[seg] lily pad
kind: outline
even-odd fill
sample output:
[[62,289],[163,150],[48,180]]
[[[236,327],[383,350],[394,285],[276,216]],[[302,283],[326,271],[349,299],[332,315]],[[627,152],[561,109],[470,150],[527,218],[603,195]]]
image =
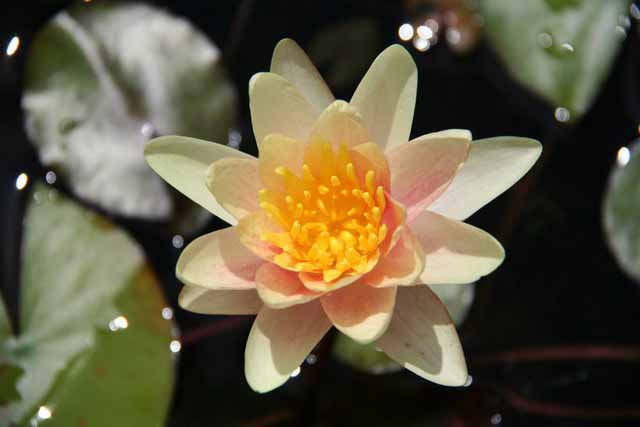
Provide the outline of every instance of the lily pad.
[[559,109],[556,113],[558,120],[565,121],[579,118],[591,105],[609,71],[624,38],[628,21],[627,14],[629,0],[592,1],[588,0],[530,0],[524,1],[502,0],[482,0],[480,6],[486,25],[486,35],[513,78]]
[[620,267],[633,279],[640,283],[640,143],[637,142],[630,146],[621,148],[618,152],[616,164],[611,172],[607,189],[605,194],[603,206],[603,223],[606,237],[610,247]]
[[[377,348],[374,344],[363,345],[342,334],[338,334],[333,349],[333,354],[335,358],[357,370],[373,374],[382,374],[400,371],[402,367]],[[465,285],[434,285],[430,287],[445,304],[456,325],[461,325],[465,318],[473,301],[475,290],[475,283]]]
[[37,149],[42,163],[55,169],[78,196],[116,214],[164,222],[173,217],[179,197],[144,163],[143,148],[147,140],[156,135],[179,134],[225,143],[234,120],[236,93],[220,63],[220,51],[200,32],[187,21],[147,5],[95,2],[80,4],[56,15],[36,36],[31,44],[26,67],[25,90],[22,101],[27,133]]
[[33,425],[45,419],[48,426],[117,426],[122,425],[159,426],[164,423],[173,385],[174,366],[170,346],[173,323],[164,319],[161,313],[166,304],[154,276],[147,265],[141,248],[123,232],[101,217],[77,205],[54,190],[38,184],[34,190],[24,223],[20,310],[20,334],[0,337],[0,359],[24,371],[15,384],[20,399],[12,399],[4,408],[5,418],[21,426]]

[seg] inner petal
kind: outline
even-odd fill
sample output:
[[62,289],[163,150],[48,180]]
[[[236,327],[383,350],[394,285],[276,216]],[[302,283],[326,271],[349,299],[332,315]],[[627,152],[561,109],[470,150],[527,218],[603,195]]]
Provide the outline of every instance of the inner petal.
[[387,204],[385,189],[379,182],[374,169],[364,170],[354,167],[354,153],[342,143],[335,152],[330,141],[314,140],[307,145],[300,177],[284,166],[277,166],[274,171],[282,180],[284,192],[279,192],[272,189],[262,189],[259,193],[259,205],[271,219],[281,227],[282,232],[266,232],[261,235],[261,239],[279,248],[281,252],[273,258],[275,263],[285,269],[298,272],[321,273],[324,281],[328,283],[347,275],[365,274],[380,257],[380,244],[385,241],[389,230],[382,220]]

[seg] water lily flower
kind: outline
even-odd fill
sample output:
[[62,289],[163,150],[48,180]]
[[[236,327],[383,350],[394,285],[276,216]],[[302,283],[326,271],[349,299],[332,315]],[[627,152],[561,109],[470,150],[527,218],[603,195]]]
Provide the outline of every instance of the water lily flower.
[[408,142],[416,99],[417,69],[409,53],[398,44],[385,49],[374,61],[349,102],[336,100],[305,53],[292,40],[284,39],[275,48],[269,72],[255,74],[249,84],[251,117],[260,157],[256,158],[227,146],[185,137],[167,136],[152,140],[145,148],[146,161],[167,182],[232,226],[197,238],[184,249],[176,266],[177,277],[185,284],[178,301],[183,308],[199,313],[222,314],[257,314],[245,349],[245,374],[249,385],[258,392],[268,392],[284,383],[332,326],[360,343],[373,343],[409,370],[422,377],[442,385],[464,385],[468,376],[462,346],[446,309],[428,284],[468,284],[493,271],[504,259],[504,249],[491,235],[462,221],[518,181],[537,159],[542,149],[537,141],[511,136],[472,141],[469,130],[448,130],[424,135]]

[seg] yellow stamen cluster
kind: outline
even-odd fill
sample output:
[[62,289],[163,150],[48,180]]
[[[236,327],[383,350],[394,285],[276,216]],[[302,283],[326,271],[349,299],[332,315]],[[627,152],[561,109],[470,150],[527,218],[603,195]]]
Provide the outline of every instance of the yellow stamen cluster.
[[283,193],[262,189],[259,193],[260,206],[270,218],[287,231],[265,233],[260,237],[283,250],[275,258],[275,263],[288,270],[303,272],[322,273],[324,282],[330,282],[342,276],[365,273],[380,255],[378,247],[388,234],[387,225],[380,223],[386,206],[386,201],[383,187],[375,184],[375,171],[369,170],[359,178],[348,150],[342,145],[336,154],[328,143],[318,143],[320,155],[306,158],[300,178],[281,165],[274,172],[282,177],[285,189]]

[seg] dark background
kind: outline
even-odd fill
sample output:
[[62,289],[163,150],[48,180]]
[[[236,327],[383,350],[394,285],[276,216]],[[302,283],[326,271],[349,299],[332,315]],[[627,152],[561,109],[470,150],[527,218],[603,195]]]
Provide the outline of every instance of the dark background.
[[[184,338],[169,426],[474,426],[478,425],[535,426],[640,425],[640,400],[637,385],[640,381],[640,288],[619,269],[607,247],[601,224],[601,205],[606,183],[618,149],[636,139],[640,120],[640,40],[633,26],[591,110],[576,125],[555,121],[552,108],[512,81],[484,40],[469,55],[457,56],[442,42],[423,54],[409,47],[419,68],[419,87],[412,136],[449,128],[471,129],[475,139],[501,135],[527,136],[542,141],[545,153],[532,172],[515,187],[472,217],[470,222],[494,234],[507,248],[507,260],[496,272],[479,282],[473,307],[460,331],[474,384],[466,388],[452,389],[434,385],[406,372],[381,376],[362,374],[332,359],[329,352],[332,335],[328,335],[315,353],[319,360],[283,387],[265,396],[252,393],[243,376],[243,354],[250,318],[202,316],[175,310]],[[304,47],[320,28],[354,17],[373,17],[384,46],[397,42],[397,27],[411,17],[401,2],[380,1],[195,1],[153,2],[189,19],[223,50],[224,63],[240,95],[239,126],[243,136],[242,149],[255,154],[248,111],[247,83],[252,74],[268,69],[273,46],[283,37],[292,37]],[[10,59],[0,58],[0,275],[2,296],[7,300],[15,323],[18,297],[19,253],[25,194],[15,191],[15,176],[24,171],[31,177],[43,177],[45,172],[23,131],[20,104],[23,55]],[[175,307],[179,285],[172,273],[179,252],[157,225],[112,216],[143,244],[163,285],[167,297]],[[4,7],[0,23],[2,41],[19,32],[25,47],[37,29],[66,3],[62,2],[17,2]],[[356,85],[336,92],[336,97],[348,99]],[[211,230],[224,225],[213,218],[207,228]]]

